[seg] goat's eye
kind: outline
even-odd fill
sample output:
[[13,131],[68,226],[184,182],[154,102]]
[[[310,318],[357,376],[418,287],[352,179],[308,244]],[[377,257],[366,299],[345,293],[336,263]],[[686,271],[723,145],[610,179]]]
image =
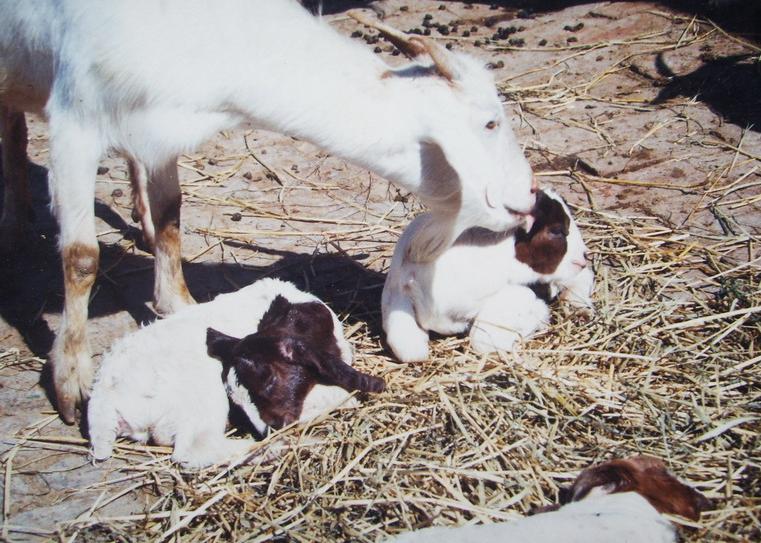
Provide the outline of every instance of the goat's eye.
[[487,123],[486,122],[485,128],[488,130],[494,130],[498,125],[497,121],[492,120]]
[[553,226],[549,228],[549,233],[552,237],[556,238],[565,237],[565,233],[563,230],[562,226],[558,225],[557,226]]

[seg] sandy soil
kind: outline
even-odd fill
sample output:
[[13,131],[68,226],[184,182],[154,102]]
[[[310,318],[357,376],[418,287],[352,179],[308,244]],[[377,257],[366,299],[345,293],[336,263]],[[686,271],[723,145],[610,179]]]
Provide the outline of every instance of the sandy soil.
[[[761,161],[761,70],[743,55],[759,53],[755,46],[720,31],[690,21],[692,15],[654,2],[559,2],[544,11],[522,12],[507,2],[494,9],[487,3],[385,0],[374,4],[385,11],[387,23],[402,29],[420,28],[424,13],[430,13],[437,24],[458,21],[458,30],[445,36],[434,28],[434,36],[495,65],[494,74],[502,89],[513,126],[543,184],[555,187],[575,205],[621,216],[654,216],[706,245],[735,238],[734,248],[724,257],[741,262],[758,257],[759,216]],[[303,141],[251,128],[221,134],[179,161],[184,195],[182,215],[185,270],[191,292],[200,302],[269,274],[289,278],[322,296],[351,322],[367,322],[378,334],[377,305],[390,252],[409,214],[420,208],[413,198],[383,179]],[[49,214],[45,179],[48,156],[46,124],[38,118],[29,118],[35,216],[32,235],[0,267],[0,435],[5,471],[4,536],[21,540],[38,530],[47,537],[73,519],[93,514],[124,515],[142,511],[146,502],[139,489],[132,488],[129,474],[113,466],[90,466],[79,428],[65,426],[56,416],[45,390],[44,362],[60,318],[63,284],[55,248],[56,226]],[[96,210],[103,265],[90,304],[90,340],[96,359],[120,336],[155,318],[150,309],[153,258],[138,247],[139,232],[132,222],[126,164],[116,156],[105,157],[97,179]],[[326,17],[339,32],[349,35],[359,28],[342,11],[358,2],[328,3]],[[367,44],[394,65],[402,61],[385,42]],[[502,27],[516,27],[509,39],[481,43]],[[714,185],[737,181],[734,192],[711,192]],[[24,439],[26,435],[49,435],[54,443]]]

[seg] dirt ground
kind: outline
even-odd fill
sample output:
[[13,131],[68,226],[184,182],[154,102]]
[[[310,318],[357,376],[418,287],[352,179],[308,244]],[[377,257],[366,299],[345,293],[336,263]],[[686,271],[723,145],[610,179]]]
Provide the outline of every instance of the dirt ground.
[[[697,247],[716,247],[723,264],[746,267],[751,286],[758,294],[761,221],[761,77],[759,37],[733,33],[733,25],[717,26],[708,19],[717,12],[697,14],[655,2],[550,2],[529,10],[512,3],[383,0],[372,5],[383,10],[387,23],[403,30],[421,29],[425,13],[433,16],[432,36],[491,64],[517,136],[543,185],[553,186],[580,210],[625,220],[649,219]],[[179,161],[184,197],[182,212],[184,267],[190,290],[199,302],[266,276],[284,277],[323,297],[353,327],[364,327],[375,343],[366,352],[392,360],[382,346],[378,320],[380,291],[395,239],[421,206],[408,194],[376,176],[301,140],[253,129],[242,129],[219,135]],[[137,535],[71,531],[95,518],[134,520],[149,509],[154,494],[133,465],[119,460],[92,467],[79,428],[66,426],[58,419],[46,393],[44,363],[60,318],[62,282],[46,185],[47,131],[44,121],[31,116],[29,123],[35,218],[32,235],[0,267],[0,428],[4,491],[2,537],[11,540],[45,539],[130,540]],[[89,332],[93,354],[98,359],[115,339],[155,318],[150,308],[153,260],[140,246],[137,225],[132,222],[126,164],[118,156],[108,156],[98,173],[95,204],[102,260],[101,271],[91,298]],[[729,531],[711,533],[710,540],[741,540],[761,535],[759,489],[748,486],[742,508],[748,531],[734,537]],[[362,2],[326,2],[325,19],[341,33],[368,32],[344,14]],[[749,382],[746,394],[752,415],[737,424],[751,433],[758,433],[759,383]],[[703,479],[698,487],[710,497],[739,508],[731,490]],[[354,37],[392,64],[404,62],[387,43]],[[758,336],[750,342],[747,360],[758,364]],[[590,239],[599,235],[593,225],[581,228]],[[694,275],[708,275],[704,266],[695,265]],[[750,463],[759,472],[758,448]],[[362,538],[379,541],[382,530]],[[689,467],[677,474],[690,481]],[[503,38],[492,38],[502,28]]]

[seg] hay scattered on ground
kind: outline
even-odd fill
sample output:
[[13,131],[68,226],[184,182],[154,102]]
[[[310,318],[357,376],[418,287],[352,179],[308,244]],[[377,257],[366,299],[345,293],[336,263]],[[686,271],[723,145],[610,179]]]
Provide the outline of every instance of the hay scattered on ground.
[[[684,228],[647,213],[621,215],[596,210],[595,187],[601,184],[675,188],[666,181],[603,177],[577,161],[545,174],[542,181],[565,188],[572,182],[586,190],[589,205],[577,208],[577,218],[591,250],[597,274],[594,315],[556,305],[551,329],[526,342],[516,355],[475,356],[462,338],[435,338],[430,362],[413,365],[395,364],[381,343],[378,304],[382,275],[357,278],[340,268],[327,286],[323,274],[301,267],[295,271],[316,292],[341,283],[334,300],[345,318],[360,369],[386,378],[387,392],[362,399],[362,407],[328,415],[305,427],[292,427],[269,437],[261,447],[283,439],[292,445],[278,460],[188,473],[168,461],[169,449],[123,442],[102,469],[114,470],[105,481],[78,491],[92,493],[92,507],[54,533],[8,522],[13,478],[19,470],[34,470],[33,462],[20,467],[15,460],[17,452],[87,454],[86,441],[44,431],[56,414],[50,413],[16,435],[16,446],[4,455],[4,537],[37,536],[71,540],[152,541],[379,541],[386,534],[433,525],[456,525],[507,520],[554,501],[558,490],[586,466],[617,456],[648,454],[662,458],[671,470],[712,499],[717,509],[683,532],[687,541],[746,541],[761,538],[761,350],[761,265],[757,237],[738,227],[731,213],[758,201],[759,196],[735,193],[755,182],[761,158],[741,145],[713,139],[702,144],[719,146],[734,157],[729,166],[700,184],[675,187],[700,194],[700,209],[709,209],[727,222],[724,236]],[[194,156],[180,164],[201,176],[185,185],[186,197],[289,227],[256,230],[208,228],[194,232],[206,238],[208,250],[234,246],[240,256],[251,241],[286,236],[306,236],[335,254],[345,254],[343,247],[361,247],[366,267],[381,271],[390,258],[394,240],[416,208],[413,204],[403,216],[375,212],[352,203],[354,213],[331,219],[266,208],[242,199],[212,197],[202,189],[238,174],[245,155],[216,159],[225,166],[213,174],[194,167]],[[578,100],[605,100],[593,88],[632,57],[628,56],[573,88],[558,84],[552,74],[541,86],[521,87],[512,79],[501,84],[506,95],[534,118],[550,115]],[[567,47],[570,57],[605,48],[636,45],[648,54],[702,42],[722,29],[689,17],[681,22],[683,32],[657,32],[624,40]],[[303,190],[331,193],[332,185],[277,169],[254,157],[267,175],[269,189],[284,203],[298,180]],[[107,505],[137,491],[147,500],[144,513],[125,516],[104,515]],[[40,371],[42,361],[11,350],[0,352],[0,368]],[[644,100],[607,101],[622,108],[651,108]],[[596,132],[602,144],[613,145],[602,127],[590,122],[584,129]],[[633,150],[663,127],[655,126],[629,149]]]

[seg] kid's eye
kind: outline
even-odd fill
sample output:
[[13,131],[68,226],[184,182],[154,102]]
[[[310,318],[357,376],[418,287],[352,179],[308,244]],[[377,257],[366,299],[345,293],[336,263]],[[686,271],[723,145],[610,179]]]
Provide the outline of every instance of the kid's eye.
[[491,120],[485,126],[486,129],[491,130],[495,129],[498,125],[497,121]]

